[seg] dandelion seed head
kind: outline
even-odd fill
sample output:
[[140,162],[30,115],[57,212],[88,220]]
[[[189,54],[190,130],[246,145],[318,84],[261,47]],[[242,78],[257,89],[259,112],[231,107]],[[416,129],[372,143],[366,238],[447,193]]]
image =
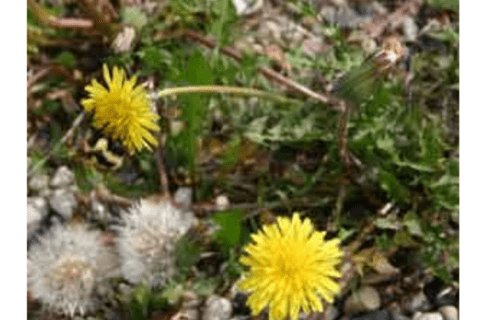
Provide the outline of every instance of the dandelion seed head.
[[140,205],[136,206],[129,211],[122,214],[122,226],[117,227],[120,236],[118,242],[121,259],[121,270],[124,277],[132,283],[138,283],[145,277],[152,286],[156,286],[163,285],[167,279],[174,275],[175,271],[175,266],[174,245],[179,236],[188,230],[191,225],[194,218],[191,214],[186,213],[175,207],[168,201],[158,202],[154,202],[147,200],[142,200]]
[[60,224],[55,224],[44,236],[40,237],[38,242],[32,245],[28,254],[28,283],[34,297],[47,304],[55,310],[72,316],[78,311],[82,314],[94,307],[93,294],[94,289],[99,279],[97,272],[96,260],[99,250],[99,233],[94,231],[88,231],[83,227],[72,229],[67,229]]

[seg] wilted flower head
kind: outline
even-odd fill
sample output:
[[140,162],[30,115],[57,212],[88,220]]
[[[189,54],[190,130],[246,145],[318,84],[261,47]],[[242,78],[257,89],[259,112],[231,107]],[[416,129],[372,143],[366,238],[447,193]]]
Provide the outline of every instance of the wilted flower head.
[[92,294],[98,279],[96,260],[99,251],[98,232],[88,231],[82,227],[70,230],[59,224],[55,224],[38,242],[32,245],[28,253],[28,284],[33,296],[58,311],[72,316],[78,311],[82,314],[93,306]]
[[151,102],[148,94],[141,85],[135,87],[136,77],[134,76],[128,80],[125,79],[125,74],[123,70],[114,67],[113,72],[113,77],[111,77],[107,66],[103,65],[103,72],[104,78],[108,86],[108,90],[94,79],[85,89],[90,93],[89,99],[84,99],[81,103],[87,112],[92,112],[94,115],[94,126],[99,129],[103,130],[105,134],[109,135],[118,140],[127,148],[130,153],[141,150],[145,148],[150,149],[158,144],[157,140],[150,131],[160,131],[157,121],[160,117],[151,110]]
[[341,287],[331,278],[342,276],[335,268],[340,261],[343,254],[338,246],[339,240],[324,241],[325,232],[316,232],[308,218],[302,222],[298,214],[294,212],[293,219],[278,217],[276,224],[264,226],[262,231],[252,235],[253,242],[245,247],[246,254],[240,258],[241,263],[250,267],[245,277],[238,285],[240,289],[252,292],[248,299],[248,304],[255,316],[268,306],[271,320],[283,319],[289,316],[294,320],[298,319],[298,314],[301,308],[304,312],[315,311],[321,312],[323,308],[321,297],[331,303]]
[[152,286],[156,286],[164,284],[166,279],[172,276],[175,271],[175,266],[174,245],[179,235],[187,231],[195,219],[190,212],[185,212],[175,207],[168,201],[163,200],[159,202],[150,200],[141,200],[141,204],[122,214],[122,219],[123,225],[117,228],[119,232],[119,238],[118,242],[121,259],[121,271],[123,276],[132,283],[138,283],[145,277]]

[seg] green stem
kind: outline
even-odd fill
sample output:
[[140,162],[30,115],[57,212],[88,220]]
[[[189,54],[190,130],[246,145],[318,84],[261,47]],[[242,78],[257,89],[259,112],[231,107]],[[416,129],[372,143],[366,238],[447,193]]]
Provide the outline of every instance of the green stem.
[[163,90],[159,92],[159,98],[166,96],[182,94],[189,93],[217,93],[221,94],[225,93],[229,94],[247,96],[253,96],[277,100],[284,102],[292,102],[294,103],[298,101],[292,100],[279,95],[265,92],[256,89],[225,86],[215,85],[203,85],[201,86],[192,86],[186,87],[168,88]]

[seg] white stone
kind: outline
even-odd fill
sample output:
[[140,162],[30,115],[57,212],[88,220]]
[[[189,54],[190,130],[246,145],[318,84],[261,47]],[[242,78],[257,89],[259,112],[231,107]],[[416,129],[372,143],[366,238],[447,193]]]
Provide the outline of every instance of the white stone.
[[326,308],[324,315],[324,320],[333,320],[337,319],[337,318],[339,314],[339,310],[338,309],[331,305]]
[[430,313],[420,313],[416,318],[416,315],[414,315],[413,320],[444,320],[440,312],[432,312]]
[[47,175],[39,174],[34,174],[29,180],[29,181],[28,185],[30,189],[37,191],[45,189],[48,187],[49,179]]
[[207,299],[203,313],[202,320],[229,320],[232,312],[231,302],[227,299],[220,297],[212,296]]
[[55,190],[49,199],[50,205],[53,209],[67,220],[71,218],[75,208],[77,207],[77,201],[73,191],[66,189],[59,189]]
[[445,320],[458,320],[459,317],[457,308],[454,306],[450,305],[446,305],[441,307],[440,307],[438,311],[441,313],[444,319]]
[[258,11],[262,8],[263,4],[263,0],[232,0],[238,15],[249,15],[254,13]]
[[217,209],[221,211],[224,210],[228,209],[230,204],[229,199],[224,195],[220,195],[216,197],[215,202]]
[[182,187],[178,188],[174,196],[174,201],[182,205],[186,208],[190,208],[192,201],[192,189],[189,187]]
[[59,168],[58,168],[50,182],[50,186],[56,188],[60,188],[68,186],[74,183],[74,176],[67,166],[63,166]]
[[350,314],[361,312],[372,311],[377,309],[380,307],[381,303],[380,297],[378,291],[372,287],[366,286],[353,293],[346,301],[345,306],[345,313]]
[[46,200],[42,197],[29,197],[27,200],[27,229],[29,234],[36,229],[43,218],[47,215],[48,211],[48,204]]
[[404,36],[405,41],[415,41],[417,38],[418,31],[419,31],[417,26],[413,18],[409,16],[406,16],[402,21],[402,28]]

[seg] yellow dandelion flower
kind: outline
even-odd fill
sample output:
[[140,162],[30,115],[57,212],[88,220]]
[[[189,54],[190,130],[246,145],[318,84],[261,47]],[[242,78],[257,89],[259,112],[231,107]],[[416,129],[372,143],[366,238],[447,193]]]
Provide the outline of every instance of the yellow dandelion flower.
[[254,315],[258,314],[268,305],[270,320],[279,320],[290,316],[292,320],[296,320],[301,309],[306,313],[312,311],[320,313],[323,309],[321,297],[331,303],[341,287],[331,278],[341,277],[341,273],[334,268],[340,263],[343,252],[338,248],[339,240],[324,241],[325,232],[315,231],[308,217],[302,222],[298,214],[294,212],[293,219],[278,217],[276,224],[264,226],[258,233],[251,236],[254,242],[245,247],[246,254],[240,258],[240,262],[250,268],[248,272],[238,285],[239,289],[251,292],[247,302]]
[[102,129],[104,133],[120,141],[128,150],[131,154],[136,151],[140,151],[145,148],[152,150],[152,146],[156,146],[159,143],[150,130],[159,131],[160,129],[157,123],[159,116],[154,113],[151,109],[151,102],[148,94],[141,85],[135,86],[136,78],[135,76],[129,79],[125,79],[125,74],[123,70],[114,67],[111,78],[107,65],[103,65],[103,76],[108,86],[108,90],[94,79],[85,89],[90,95],[89,99],[84,99],[81,103],[84,107],[86,111],[94,114],[94,126],[99,129]]

